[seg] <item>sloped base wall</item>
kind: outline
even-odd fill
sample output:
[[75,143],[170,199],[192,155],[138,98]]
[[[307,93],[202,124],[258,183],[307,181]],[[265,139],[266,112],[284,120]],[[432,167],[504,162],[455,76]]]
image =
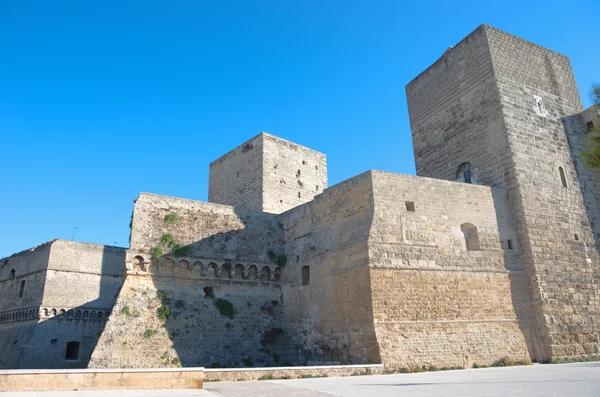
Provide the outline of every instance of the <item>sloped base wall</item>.
[[[215,280],[204,280],[167,277],[155,277],[128,275],[89,365],[90,368],[129,368],[194,367],[198,366],[219,367],[269,366],[290,360],[279,349],[288,332],[283,327],[283,307],[281,285],[274,283],[251,282],[243,280],[222,282]],[[220,312],[215,303],[219,300],[230,303],[234,312]],[[159,309],[168,307],[170,314],[166,320],[159,318]],[[214,297],[205,296],[204,286],[213,288]]]

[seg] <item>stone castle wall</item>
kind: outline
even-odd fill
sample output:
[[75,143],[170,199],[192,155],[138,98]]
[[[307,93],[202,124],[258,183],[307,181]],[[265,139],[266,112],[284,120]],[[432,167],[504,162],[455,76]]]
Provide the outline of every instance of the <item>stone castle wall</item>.
[[[288,264],[285,270],[286,277],[291,283],[287,307],[290,324],[295,343],[299,350],[301,363],[373,363],[380,362],[372,322],[372,315],[370,303],[371,289],[369,277],[367,244],[373,211],[373,193],[369,174],[365,173],[327,189],[313,201],[283,213],[279,218],[284,226]],[[308,268],[309,280],[303,283],[302,268]]]
[[[55,240],[38,247],[12,256],[1,261],[4,265],[0,272],[15,270],[15,278],[0,280],[0,293],[7,305],[0,309],[0,348],[4,352],[0,357],[0,368],[80,368],[86,366],[110,312],[122,283],[125,249],[69,241]],[[80,342],[77,360],[65,360],[67,342]],[[22,298],[18,293],[20,284],[25,279]]]
[[[535,313],[543,344],[543,358],[600,353],[599,331],[596,324],[600,323],[600,284],[594,274],[600,274],[600,264],[573,156],[562,120],[581,112],[581,103],[568,58],[493,28],[488,28],[489,42],[502,104],[502,108],[510,149],[513,154],[514,172],[510,174],[509,187],[514,196],[516,219],[524,254],[524,260],[532,288]],[[537,111],[534,95],[543,100],[543,113]]]
[[324,154],[311,149],[269,134],[262,133],[264,150],[263,159],[263,211],[278,214],[310,201],[328,187],[326,158]]
[[[596,327],[598,313],[597,282],[592,275],[598,273],[598,261],[589,219],[597,218],[597,188],[591,184],[580,186],[579,178],[587,179],[581,165],[576,169],[580,139],[572,135],[575,128],[569,119],[581,112],[581,104],[568,58],[488,26],[483,25],[449,51],[407,87],[418,174],[447,179],[456,178],[457,162],[469,162],[478,172],[479,183],[506,187],[533,304],[536,328],[542,344],[541,359],[559,356],[589,354],[598,350],[598,331]],[[444,160],[449,152],[455,163]]]
[[[284,311],[285,306],[284,293],[286,285],[282,280],[282,269],[277,263],[277,258],[283,257],[283,235],[282,226],[273,215],[247,209],[148,194],[142,194],[136,201],[132,223],[131,246],[127,254],[127,276],[111,317],[89,365],[96,368],[119,367],[204,366],[230,366],[273,365],[280,362],[293,363],[297,359],[289,354],[288,331]],[[180,244],[189,247],[185,253],[178,252],[160,242],[167,233]],[[152,258],[151,249],[159,246],[164,247],[164,256]],[[158,314],[161,307],[168,307],[170,314],[166,319]],[[172,223],[164,221],[169,214],[176,214],[176,221]],[[219,303],[231,306],[232,311],[219,310]]]
[[[519,249],[505,191],[482,186],[379,172],[372,172],[375,209],[369,240],[370,279],[372,292],[373,318],[382,360],[386,365],[399,367],[429,365],[438,366],[455,366],[488,365],[503,357],[525,360],[535,356],[531,304]],[[465,224],[476,226],[478,246],[467,249],[465,236],[460,226]],[[510,238],[512,250],[507,242]]]
[[510,154],[505,149],[507,145],[502,116],[499,110],[500,104],[495,83],[495,78],[484,30],[481,26],[455,46],[449,49],[433,64],[408,84],[406,90],[413,141],[416,170],[417,175],[454,181],[458,179],[457,170],[461,164],[468,162],[473,170],[477,169],[479,184],[497,187],[505,187],[503,168],[498,166],[511,163]]
[[[500,359],[535,360],[599,353],[600,293],[600,242],[600,179],[584,165],[579,154],[585,145],[585,121],[568,58],[484,25],[448,51],[407,86],[407,90],[418,177],[370,171],[328,188],[325,155],[263,132],[210,165],[209,203],[144,193],[135,201],[129,250],[57,240],[0,261],[0,367],[81,367],[90,360],[91,367],[246,366],[384,363],[388,367],[488,365]],[[65,362],[65,347],[70,340],[81,343],[79,359]],[[469,169],[475,184],[457,183]]]
[[263,141],[261,135],[258,135],[214,161],[209,165],[209,185],[208,202],[233,206],[240,206],[259,211],[263,209]]
[[210,164],[209,193],[209,202],[242,207],[277,214],[310,201],[327,187],[327,175],[326,156],[314,150],[263,132]]

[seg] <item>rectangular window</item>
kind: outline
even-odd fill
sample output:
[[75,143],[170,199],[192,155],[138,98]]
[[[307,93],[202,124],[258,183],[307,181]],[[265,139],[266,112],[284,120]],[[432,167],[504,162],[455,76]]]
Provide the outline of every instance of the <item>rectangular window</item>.
[[21,280],[19,287],[19,291],[18,296],[19,298],[23,297],[25,285],[25,280]]
[[594,125],[593,121],[589,121],[589,123],[588,121],[586,125],[587,127],[587,132],[591,132],[593,130],[594,126]]
[[406,201],[405,203],[406,207],[406,210],[410,212],[415,212],[415,207],[414,202],[410,201]]
[[51,347],[56,347],[57,345],[57,339],[51,339],[50,343]]
[[510,250],[514,249],[513,248],[512,240],[508,239],[507,241],[508,249]]
[[302,285],[304,286],[309,285],[310,281],[310,275],[309,266],[303,266],[302,269]]
[[65,360],[68,360],[73,361],[78,360],[79,356],[79,354],[80,342],[75,341],[71,341],[67,343],[67,345],[65,355]]

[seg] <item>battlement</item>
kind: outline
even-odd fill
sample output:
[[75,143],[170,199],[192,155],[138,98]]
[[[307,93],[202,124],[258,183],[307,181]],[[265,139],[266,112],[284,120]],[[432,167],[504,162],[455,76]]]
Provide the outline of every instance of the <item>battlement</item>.
[[242,207],[273,213],[280,213],[311,200],[327,187],[327,177],[326,156],[322,153],[275,136],[263,132],[224,155],[210,164],[209,181],[209,202]]

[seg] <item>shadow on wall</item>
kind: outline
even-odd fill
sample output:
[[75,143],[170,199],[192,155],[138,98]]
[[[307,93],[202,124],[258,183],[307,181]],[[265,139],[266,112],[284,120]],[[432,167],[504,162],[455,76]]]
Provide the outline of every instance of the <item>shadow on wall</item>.
[[[286,263],[283,247],[283,230],[273,215],[235,207],[235,216],[244,224],[236,230],[217,233],[188,245],[181,245],[177,240],[178,232],[186,227],[188,213],[160,213],[164,220],[163,233],[151,256],[130,250],[127,260],[127,278],[112,315],[110,325],[104,333],[101,345],[91,364],[97,367],[174,367],[178,366],[243,367],[289,365],[296,363],[296,353],[286,328],[283,273]],[[116,346],[127,351],[117,360],[109,350]]]
[[[122,268],[125,258],[125,248],[103,246],[101,257],[100,274],[91,275],[58,270],[67,268],[72,263],[65,263],[55,268],[52,254],[46,260],[45,280],[40,286],[39,291],[35,291],[39,298],[35,305],[21,311],[13,321],[2,329],[3,334],[12,336],[12,348],[16,353],[11,363],[4,364],[4,368],[86,368],[106,323],[123,279]],[[84,291],[87,283],[95,284],[98,291],[97,298],[74,306],[69,305],[69,301],[81,302],[81,297],[89,294]],[[60,241],[59,244],[82,244]],[[115,274],[117,264],[121,272]],[[71,261],[79,256],[71,256]],[[81,285],[77,278],[81,276]]]
[[[587,129],[580,114],[575,115],[562,118],[563,127],[565,131],[568,143],[570,147],[571,159],[574,165],[575,176],[573,175],[579,183],[579,188],[583,198],[587,217],[592,229],[592,237],[596,250],[600,252],[600,176],[597,170],[592,169],[586,165],[581,155],[582,152],[586,149]],[[569,189],[573,184],[569,174],[569,169],[566,167],[566,180],[563,176],[563,188]],[[584,230],[580,239],[576,239],[583,244],[587,244]]]
[[[512,225],[516,225],[516,219],[513,206],[510,204],[515,201],[510,197],[498,197],[508,195],[508,192],[502,189],[492,189],[492,195],[495,209],[498,229],[500,233],[500,243],[503,250],[503,260],[505,265],[505,269],[509,272],[509,278],[512,302],[515,314],[526,344],[530,360],[533,362],[542,362],[542,348],[539,335],[535,324],[529,276],[524,269],[522,256],[523,252],[522,247],[518,243],[519,239],[517,235],[517,230],[516,226],[510,227],[500,221],[498,214],[504,214],[506,218],[511,217],[511,221]],[[506,208],[505,205],[506,205],[512,208]]]

